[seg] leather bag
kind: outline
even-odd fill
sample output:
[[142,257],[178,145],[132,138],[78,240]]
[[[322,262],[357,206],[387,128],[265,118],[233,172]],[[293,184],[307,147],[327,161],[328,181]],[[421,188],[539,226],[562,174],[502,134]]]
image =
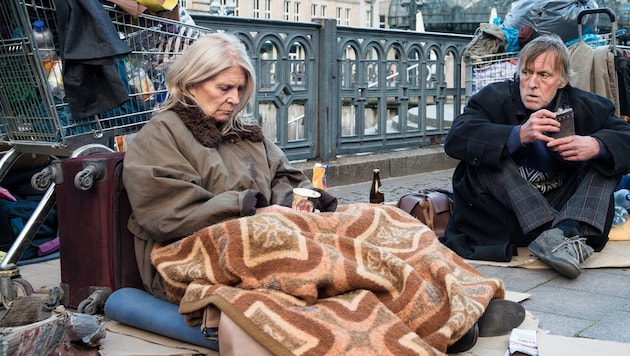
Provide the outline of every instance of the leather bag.
[[454,206],[452,198],[452,192],[445,189],[429,189],[404,195],[399,199],[397,206],[404,211],[415,217],[429,227],[435,233],[438,238],[443,237],[447,223],[453,213]]

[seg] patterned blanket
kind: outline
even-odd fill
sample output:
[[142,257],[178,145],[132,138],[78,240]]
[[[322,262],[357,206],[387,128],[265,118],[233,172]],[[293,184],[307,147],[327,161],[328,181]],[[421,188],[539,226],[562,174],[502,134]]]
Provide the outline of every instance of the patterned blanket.
[[166,281],[168,295],[191,323],[198,323],[199,312],[209,305],[217,307],[256,340],[275,354],[314,355],[356,354],[361,355],[440,355],[469,329],[483,312],[491,299],[505,296],[502,280],[486,278],[439,242],[431,230],[414,218],[395,207],[365,203],[342,206],[335,213],[268,213],[232,220],[211,226],[172,244],[155,247],[151,260]]

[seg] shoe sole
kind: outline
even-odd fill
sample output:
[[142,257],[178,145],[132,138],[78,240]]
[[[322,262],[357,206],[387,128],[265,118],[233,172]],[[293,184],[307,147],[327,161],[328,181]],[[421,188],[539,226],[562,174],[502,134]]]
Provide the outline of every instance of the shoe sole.
[[525,320],[525,310],[523,306],[515,302],[503,299],[492,299],[485,311],[478,321],[479,333],[479,337],[486,337],[499,336],[507,334],[513,329],[518,327]]
[[453,344],[448,347],[446,351],[448,355],[449,354],[458,353],[462,352],[467,351],[474,347],[477,341],[479,334],[479,330],[478,325],[476,322],[471,329],[460,339]]
[[533,241],[528,247],[529,250],[544,263],[561,274],[570,279],[575,279],[581,274],[581,270],[579,265],[575,265],[566,260],[561,260],[547,257],[539,246]]

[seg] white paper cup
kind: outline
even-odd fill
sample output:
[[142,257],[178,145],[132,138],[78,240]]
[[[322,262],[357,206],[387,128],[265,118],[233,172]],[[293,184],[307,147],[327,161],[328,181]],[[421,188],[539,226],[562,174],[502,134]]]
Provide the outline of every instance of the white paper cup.
[[320,193],[314,190],[305,188],[294,188],[293,193],[292,208],[298,211],[305,212],[314,212],[316,208],[319,199],[321,195]]

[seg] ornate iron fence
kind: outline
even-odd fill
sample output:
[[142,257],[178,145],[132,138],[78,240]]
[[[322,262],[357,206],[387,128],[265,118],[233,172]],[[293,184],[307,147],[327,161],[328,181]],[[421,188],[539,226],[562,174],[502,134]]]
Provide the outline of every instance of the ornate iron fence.
[[331,161],[342,155],[391,151],[397,149],[425,146],[440,141],[449,128],[453,117],[462,110],[465,94],[463,51],[472,36],[437,33],[421,33],[409,31],[338,26],[334,19],[317,19],[310,23],[192,14],[196,24],[217,32],[225,31],[237,34],[246,45],[257,71],[258,86],[255,100],[251,103],[248,114],[262,125],[266,135],[275,140],[291,160],[312,160]]

